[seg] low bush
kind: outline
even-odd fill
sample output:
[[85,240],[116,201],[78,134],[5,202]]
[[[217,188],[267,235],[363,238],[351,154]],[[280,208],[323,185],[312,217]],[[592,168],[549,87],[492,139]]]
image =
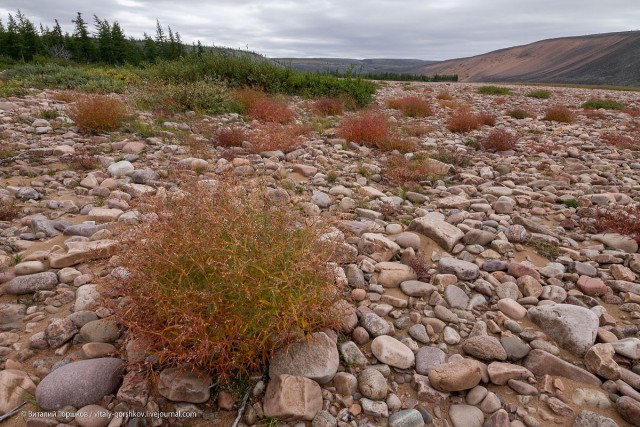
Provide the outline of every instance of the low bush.
[[551,105],[546,111],[545,115],[543,119],[549,121],[554,121],[566,123],[572,123],[575,121],[575,117],[573,113],[565,106],[559,105]]
[[640,149],[640,142],[637,141],[628,136],[622,135],[616,132],[606,132],[601,135],[601,141],[606,144],[611,145],[623,149],[628,149],[635,150]]
[[442,148],[435,151],[429,153],[429,157],[433,159],[444,163],[463,167],[468,165],[469,161],[469,157],[464,150],[458,150],[454,151],[447,149]]
[[247,114],[253,119],[259,120],[263,122],[280,123],[282,124],[292,122],[295,118],[295,113],[284,100],[267,98],[261,98],[254,101],[252,105],[248,108]]
[[471,110],[468,106],[463,106],[453,111],[448,120],[446,125],[449,130],[453,132],[462,133],[468,132],[472,130],[477,129],[481,126],[481,124],[478,118]]
[[337,132],[339,136],[345,139],[349,142],[355,142],[379,148],[389,141],[391,136],[388,119],[383,113],[376,111],[365,111],[343,118],[339,125]]
[[436,95],[436,99],[441,100],[446,100],[450,101],[454,99],[454,98],[450,93],[448,90],[442,90]]
[[269,151],[280,150],[286,153],[298,148],[305,142],[304,136],[311,130],[308,126],[294,125],[287,125],[275,123],[258,125],[248,136],[248,140],[252,145],[252,151],[259,153],[265,151]]
[[421,137],[433,131],[433,127],[429,125],[421,123],[408,123],[410,124],[403,125],[401,129],[404,134],[411,137]]
[[531,116],[529,112],[527,110],[519,108],[514,109],[510,110],[507,113],[510,117],[521,120],[527,118]]
[[609,99],[591,99],[581,104],[581,108],[588,109],[596,109],[617,110],[623,110],[625,107],[625,105],[619,102]]
[[69,117],[79,126],[82,131],[89,133],[97,133],[116,129],[124,120],[126,116],[126,106],[122,101],[115,97],[104,95],[85,95],[78,100],[69,109]]
[[495,125],[497,119],[495,115],[490,113],[484,112],[482,112],[477,115],[478,120],[482,125],[493,126]]
[[100,164],[96,157],[92,155],[74,155],[69,162],[71,169],[77,171],[86,171],[93,170],[99,167]]
[[0,199],[0,221],[11,221],[16,218],[17,218],[20,212],[20,209],[13,199],[11,202],[6,199]]
[[226,85],[218,80],[208,78],[195,82],[183,82],[173,83],[149,82],[140,86],[134,96],[137,106],[142,109],[172,114],[189,111],[194,111],[199,113],[216,114],[238,110]]
[[512,91],[509,88],[496,86],[480,86],[477,91],[479,94],[500,95],[510,95]]
[[396,155],[390,156],[384,171],[385,176],[393,183],[397,185],[403,185],[425,181],[431,181],[443,178],[435,174],[433,168],[428,161],[428,157],[423,154],[416,154],[410,158],[403,155]]
[[539,99],[549,99],[551,96],[551,92],[547,90],[543,89],[537,89],[539,90],[534,90],[526,94],[527,98],[528,97]]
[[519,135],[511,133],[502,129],[493,129],[489,134],[479,140],[479,145],[483,150],[498,151],[505,151],[514,149],[519,138]]
[[310,107],[312,111],[316,114],[323,116],[331,116],[342,115],[344,112],[344,101],[338,98],[333,98],[325,97],[317,100],[312,103]]
[[335,246],[321,236],[327,231],[321,224],[305,221],[294,208],[270,205],[260,191],[251,192],[227,182],[220,182],[212,188],[201,183],[187,183],[180,196],[175,195],[150,203],[155,217],[137,228],[123,231],[120,257],[120,273],[107,278],[117,319],[128,328],[132,337],[145,344],[147,354],[154,355],[161,366],[194,365],[212,373],[222,381],[255,372],[262,368],[274,351],[312,332],[339,325],[342,317],[335,305],[344,290],[335,283],[335,270],[329,262]]
[[392,135],[389,139],[377,145],[377,147],[382,151],[392,151],[396,150],[402,153],[407,153],[415,151],[419,145],[413,140],[396,135]]
[[595,216],[595,227],[598,232],[611,232],[616,233],[630,237],[640,243],[640,204],[621,206],[598,210]]
[[229,128],[223,128],[218,130],[215,135],[215,139],[216,145],[224,147],[240,147],[247,138],[246,132],[240,127],[233,126]]
[[251,87],[242,87],[244,88],[235,89],[233,92],[233,96],[234,100],[238,103],[242,110],[245,114],[249,109],[256,101],[267,98],[267,94],[263,91],[250,88]]
[[426,99],[415,96],[406,96],[406,97],[387,99],[387,107],[400,110],[404,116],[413,117],[426,117],[433,114],[430,104]]

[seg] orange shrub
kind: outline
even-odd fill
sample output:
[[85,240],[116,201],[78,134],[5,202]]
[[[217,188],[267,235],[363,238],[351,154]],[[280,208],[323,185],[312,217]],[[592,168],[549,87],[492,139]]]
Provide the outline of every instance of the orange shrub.
[[427,157],[423,154],[417,154],[409,159],[402,155],[395,155],[390,157],[384,171],[385,176],[393,183],[397,185],[403,185],[441,178],[440,176],[435,176],[432,168],[427,161]]
[[375,111],[365,111],[360,113],[346,117],[341,121],[337,132],[339,136],[350,142],[355,142],[377,147],[379,148],[389,140],[390,136],[390,131],[388,119],[383,113]]
[[497,117],[493,114],[485,112],[484,112],[477,114],[478,120],[479,122],[484,125],[490,126],[494,126],[496,122]]
[[247,137],[253,146],[252,151],[257,153],[265,151],[269,151],[280,150],[284,152],[289,152],[301,146],[304,142],[303,135],[307,134],[311,129],[306,126],[277,124],[260,125]]
[[640,148],[640,143],[627,136],[625,136],[615,132],[604,132],[601,137],[601,141],[606,144],[615,146],[619,148],[626,149],[630,149],[634,150]]
[[233,94],[235,100],[242,108],[246,112],[258,100],[267,98],[267,94],[265,92],[246,87],[240,89],[236,89]]
[[405,96],[407,97],[395,98],[387,100],[387,107],[400,110],[404,116],[413,117],[425,117],[431,115],[432,111],[430,105],[427,100],[416,96]]
[[464,133],[478,128],[482,125],[478,117],[472,113],[470,108],[467,106],[463,106],[453,111],[449,118],[447,122],[447,127],[450,131]]
[[124,103],[119,99],[110,96],[93,94],[80,97],[69,109],[69,117],[79,126],[82,131],[89,133],[96,133],[114,130],[122,123],[126,116],[126,108]]
[[221,129],[217,131],[215,137],[216,145],[224,147],[237,147],[242,145],[246,138],[245,131],[241,128],[233,126],[235,127]]
[[410,123],[402,127],[402,130],[406,135],[414,137],[421,137],[433,131],[432,127],[428,125],[420,123]]
[[410,139],[397,136],[392,136],[387,140],[379,144],[378,147],[381,151],[390,151],[397,150],[402,153],[414,152],[417,148],[417,143]]
[[572,123],[575,121],[575,117],[573,113],[565,106],[559,105],[553,105],[548,108],[544,117],[544,120],[561,122],[568,123]]
[[598,232],[611,232],[621,234],[633,238],[640,244],[640,205],[635,204],[622,207],[619,206],[597,211],[595,218],[595,226]]
[[326,116],[340,115],[344,113],[344,103],[341,99],[337,98],[333,98],[325,97],[317,100],[311,104],[311,108],[313,112],[319,115]]
[[450,93],[448,90],[443,90],[439,92],[436,97],[439,100],[453,100],[454,98]]
[[285,101],[281,100],[265,98],[255,100],[248,110],[248,114],[252,119],[256,119],[264,122],[281,123],[281,124],[290,122],[294,120],[295,114]]
[[502,129],[493,129],[490,133],[479,141],[479,145],[485,150],[498,151],[505,151],[514,149],[519,138],[519,135],[511,133]]

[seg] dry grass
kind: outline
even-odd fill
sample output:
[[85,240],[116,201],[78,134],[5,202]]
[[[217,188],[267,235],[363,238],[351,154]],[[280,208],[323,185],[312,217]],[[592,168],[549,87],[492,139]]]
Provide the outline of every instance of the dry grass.
[[450,101],[454,99],[454,98],[450,93],[448,90],[442,90],[436,95],[436,99],[441,100],[445,100]]
[[295,113],[284,100],[267,98],[256,99],[248,109],[247,113],[252,119],[256,119],[263,122],[278,123],[282,124],[292,122],[295,118]]
[[326,230],[320,224],[309,224],[292,208],[271,206],[260,191],[250,192],[223,180],[213,190],[198,182],[186,182],[183,197],[171,197],[150,202],[156,217],[138,228],[122,233],[123,242],[119,258],[124,274],[109,278],[105,286],[111,289],[117,319],[128,328],[131,336],[148,345],[147,352],[156,356],[162,366],[193,365],[209,371],[223,381],[237,375],[252,373],[262,368],[273,351],[304,335],[330,327],[337,327],[341,319],[334,306],[344,290],[335,284],[335,270],[327,262],[332,256],[333,244],[318,237]]
[[575,117],[573,113],[565,106],[559,105],[551,105],[546,111],[545,115],[543,119],[549,121],[554,121],[566,123],[572,123],[575,121]]
[[491,126],[495,126],[496,122],[497,119],[495,115],[487,112],[482,112],[477,115],[478,119],[479,122],[483,125]]
[[413,117],[426,117],[433,114],[430,104],[426,99],[416,96],[404,96],[406,97],[388,99],[386,103],[389,108],[400,110],[404,116]]
[[506,151],[515,149],[517,141],[520,137],[519,135],[511,133],[502,129],[494,129],[487,135],[479,140],[479,145],[482,149],[490,151]]
[[111,131],[119,127],[126,117],[126,106],[122,101],[114,97],[103,95],[92,94],[83,96],[78,99],[74,105],[69,108],[69,116],[80,128],[84,132],[93,134],[106,131]]
[[215,142],[217,146],[228,147],[240,147],[247,137],[245,130],[239,127],[233,126],[229,128],[223,128],[218,130],[215,135]]
[[433,131],[433,127],[422,123],[408,123],[410,124],[403,125],[401,129],[404,134],[411,137],[421,137],[426,135]]
[[236,89],[233,93],[233,97],[235,101],[239,104],[243,111],[247,112],[252,105],[258,100],[267,98],[267,94],[265,92],[246,87],[240,89]]
[[286,153],[294,150],[300,147],[305,141],[303,136],[309,133],[311,129],[307,126],[297,125],[288,125],[273,123],[275,124],[265,124],[257,126],[248,136],[248,140],[252,145],[252,151],[257,152],[280,150]]
[[0,221],[11,221],[16,218],[17,218],[20,212],[20,209],[14,200],[10,201],[4,199],[0,199]]
[[453,132],[462,133],[468,132],[472,130],[477,129],[481,126],[478,116],[472,113],[471,109],[467,106],[463,106],[453,111],[448,120],[446,125],[449,130]]
[[337,132],[339,136],[345,139],[349,142],[354,142],[376,147],[380,148],[389,140],[391,136],[389,123],[387,118],[383,113],[376,111],[365,111],[346,117],[341,121]]
[[326,98],[321,98],[311,103],[310,107],[313,112],[321,116],[331,116],[342,115],[344,112],[344,103],[341,99],[337,98],[332,98],[324,97]]
[[520,108],[517,108],[510,110],[506,113],[511,117],[520,120],[530,117],[531,117],[531,115],[527,110]]
[[75,155],[70,159],[69,164],[72,170],[78,170],[85,171],[92,170],[98,168],[100,164],[95,155],[85,155],[79,154],[81,155]]
[[636,150],[640,148],[640,143],[628,136],[622,135],[617,132],[606,132],[601,135],[601,141],[605,144],[614,146],[623,149],[627,149]]
[[385,168],[385,176],[393,183],[397,185],[403,185],[441,178],[439,176],[435,176],[433,171],[426,160],[427,156],[423,154],[417,154],[409,159],[402,155],[395,155],[390,157]]

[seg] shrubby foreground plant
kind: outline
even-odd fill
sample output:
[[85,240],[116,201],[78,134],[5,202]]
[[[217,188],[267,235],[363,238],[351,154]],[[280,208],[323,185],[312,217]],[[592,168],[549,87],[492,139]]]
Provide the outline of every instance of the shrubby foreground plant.
[[221,182],[213,187],[190,181],[184,194],[152,202],[154,219],[123,233],[121,260],[122,269],[110,286],[120,299],[114,308],[121,322],[128,327],[132,336],[148,344],[147,353],[156,355],[161,365],[192,364],[211,371],[222,380],[259,370],[273,351],[308,333],[339,325],[340,318],[334,307],[343,290],[335,284],[335,270],[328,262],[334,250],[331,242],[320,238],[327,229],[318,223],[310,223],[292,208],[270,205],[261,191],[250,192],[229,182]]

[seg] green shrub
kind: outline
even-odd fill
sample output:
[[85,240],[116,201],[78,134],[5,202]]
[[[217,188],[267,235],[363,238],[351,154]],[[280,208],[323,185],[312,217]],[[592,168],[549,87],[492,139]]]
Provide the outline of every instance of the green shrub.
[[220,182],[213,188],[197,182],[187,182],[183,195],[168,197],[152,204],[156,218],[123,234],[120,258],[124,273],[109,280],[115,299],[114,309],[120,321],[128,327],[132,336],[148,343],[147,353],[155,355],[161,365],[194,364],[213,373],[222,380],[251,372],[262,367],[273,352],[305,334],[339,325],[342,317],[334,308],[344,289],[335,284],[335,269],[327,262],[333,254],[333,244],[321,237],[327,230],[318,223],[310,224],[293,208],[271,205],[260,191],[249,192],[228,182]]
[[510,95],[511,93],[511,89],[505,87],[491,86],[480,86],[477,91],[479,94],[500,95]]
[[160,111],[172,114],[180,112],[191,111],[214,114],[239,110],[230,92],[224,83],[211,77],[202,80],[194,82],[180,82],[176,83],[148,82],[140,86],[136,91],[134,97],[137,106],[142,109],[154,111]]
[[80,90],[81,91],[99,93],[123,93],[129,83],[128,79],[118,76],[117,72],[108,72],[102,69],[73,65],[65,66],[54,63],[47,63],[41,64],[34,63],[19,65],[5,71],[6,78],[15,81],[17,85],[26,88],[33,87],[39,89],[51,88]]
[[579,201],[575,199],[567,199],[569,200],[565,200],[562,202],[566,207],[573,208],[579,208],[581,205]]
[[591,99],[581,104],[581,108],[588,109],[597,109],[618,110],[623,110],[625,107],[625,105],[619,102],[613,100],[607,99]]
[[551,92],[547,90],[543,89],[537,89],[539,90],[534,90],[526,94],[527,98],[528,97],[539,99],[549,99],[551,96]]

